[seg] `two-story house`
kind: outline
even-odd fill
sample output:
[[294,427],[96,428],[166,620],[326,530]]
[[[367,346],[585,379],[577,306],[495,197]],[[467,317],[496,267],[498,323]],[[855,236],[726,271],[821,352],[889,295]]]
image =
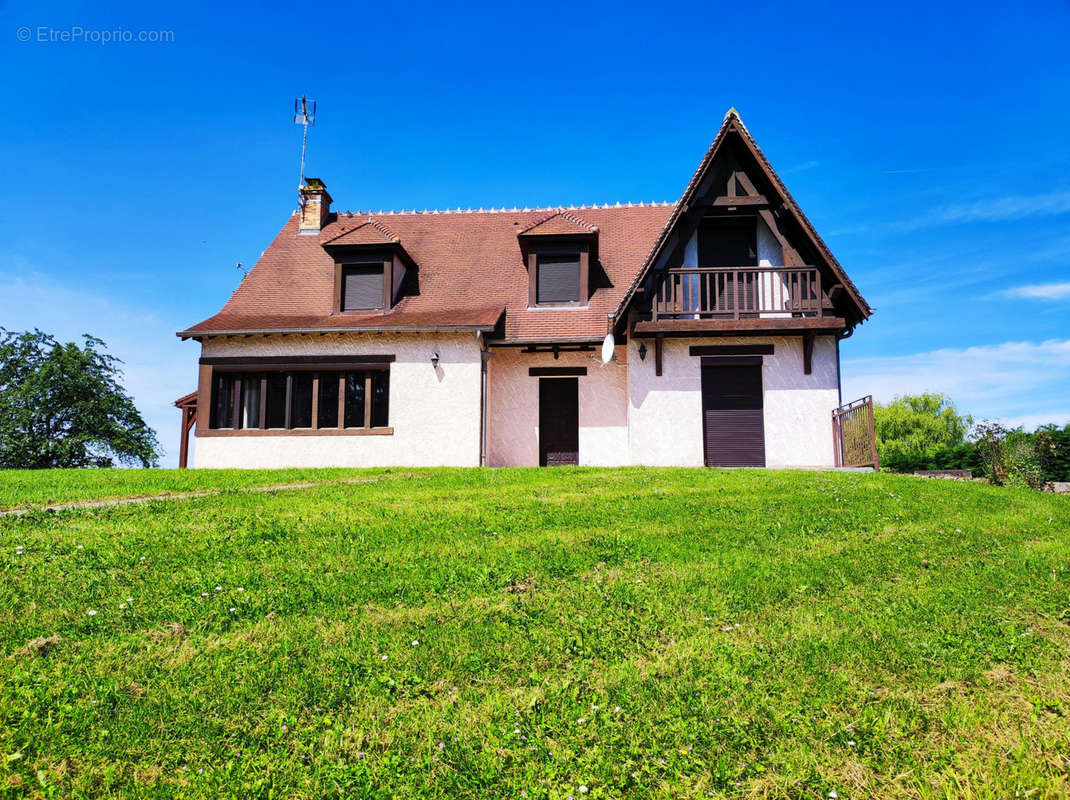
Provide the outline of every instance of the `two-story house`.
[[840,404],[839,345],[872,311],[788,192],[733,109],[677,202],[534,209],[336,212],[323,182],[309,178],[300,189],[302,203],[219,313],[177,334],[201,343],[198,389],[182,400],[185,430],[195,427],[197,467],[452,465],[643,465],[821,467],[845,463],[842,436],[832,414]]

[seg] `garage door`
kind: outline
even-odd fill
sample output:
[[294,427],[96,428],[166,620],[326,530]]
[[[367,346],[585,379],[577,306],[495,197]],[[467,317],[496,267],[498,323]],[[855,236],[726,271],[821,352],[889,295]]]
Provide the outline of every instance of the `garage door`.
[[762,367],[759,359],[758,363],[705,365],[701,366],[703,423],[705,462],[706,466],[741,467],[765,467],[762,376]]

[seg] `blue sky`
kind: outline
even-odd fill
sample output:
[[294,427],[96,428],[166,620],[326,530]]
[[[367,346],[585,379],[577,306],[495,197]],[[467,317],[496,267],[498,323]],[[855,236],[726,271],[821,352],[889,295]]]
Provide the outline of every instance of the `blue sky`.
[[[523,206],[677,199],[729,106],[735,107],[793,193],[877,312],[843,347],[844,395],[945,390],[965,412],[1015,423],[1070,422],[1070,64],[1070,2],[1020,4],[737,4],[610,5],[448,4],[394,6],[269,4],[229,8],[198,4],[0,3],[0,69],[9,77],[2,154],[8,190],[0,196],[0,325],[15,329],[38,327],[65,338],[93,332],[126,362],[129,389],[175,463],[178,413],[169,402],[195,386],[197,346],[172,334],[218,310],[240,279],[234,263],[252,264],[295,207],[300,131],[291,121],[292,98],[305,92],[320,102],[308,173],[325,179],[340,209]],[[77,26],[84,31],[172,31],[170,43],[60,41]]]

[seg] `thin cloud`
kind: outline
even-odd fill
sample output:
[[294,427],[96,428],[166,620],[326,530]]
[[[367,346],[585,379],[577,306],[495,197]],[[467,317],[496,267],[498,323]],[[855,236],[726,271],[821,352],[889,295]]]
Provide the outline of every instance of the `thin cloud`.
[[932,228],[983,222],[1011,222],[1033,217],[1049,217],[1070,213],[1070,189],[1062,189],[1051,192],[1031,195],[1010,195],[1002,197],[985,199],[969,203],[937,206],[914,218],[847,226],[831,231],[829,235],[855,235],[880,231],[903,233]]
[[781,171],[781,174],[791,174],[813,169],[820,165],[818,160],[810,160]]
[[1045,300],[1060,300],[1070,298],[1070,282],[1059,282],[1055,283],[1026,285],[1009,289],[1002,292],[1006,296],[1026,299]]
[[879,402],[887,402],[897,395],[936,391],[949,395],[960,411],[978,418],[1028,421],[1033,425],[1049,422],[1064,424],[1070,422],[1065,400],[1070,394],[1070,339],[1054,339],[1041,342],[1008,342],[957,349],[947,348],[909,354],[843,359],[844,400],[871,394]]
[[1029,217],[1061,215],[1070,212],[1070,188],[1046,193],[1030,195],[1013,195],[976,201],[968,204],[953,204],[935,208],[925,215],[898,224],[898,229],[905,231],[933,227],[981,222],[994,222],[1015,221]]

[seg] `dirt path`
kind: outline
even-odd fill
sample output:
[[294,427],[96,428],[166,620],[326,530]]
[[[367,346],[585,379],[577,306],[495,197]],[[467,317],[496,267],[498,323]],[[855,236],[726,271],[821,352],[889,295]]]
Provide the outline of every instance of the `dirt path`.
[[231,489],[211,489],[174,493],[61,503],[46,506],[0,510],[0,517],[9,516],[20,516],[39,511],[50,512],[99,508],[167,500],[186,500],[232,492],[268,492],[306,489],[321,486],[372,483],[380,481],[385,477],[398,477],[392,473],[390,476],[380,476],[368,478],[355,478],[243,487]]

